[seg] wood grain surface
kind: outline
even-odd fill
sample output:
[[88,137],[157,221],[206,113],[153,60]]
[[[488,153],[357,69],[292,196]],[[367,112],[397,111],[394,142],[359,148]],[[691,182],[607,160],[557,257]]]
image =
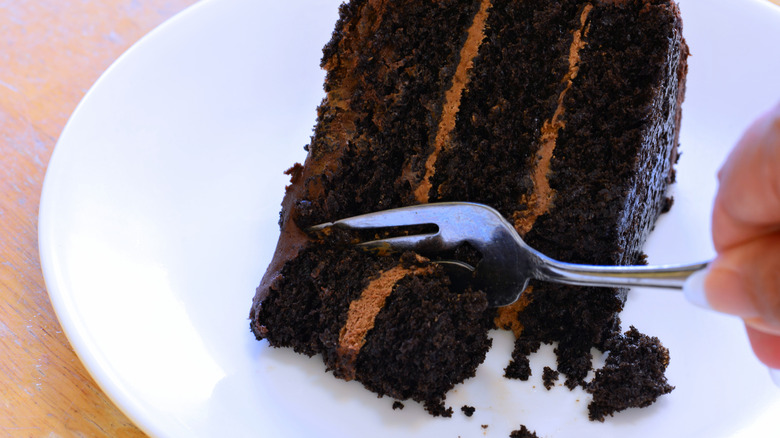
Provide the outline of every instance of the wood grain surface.
[[90,377],[74,353],[61,329],[48,297],[39,263],[37,245],[37,219],[39,199],[47,163],[59,135],[72,111],[94,81],[122,52],[158,24],[197,0],[0,0],[0,166],[0,436],[21,437],[135,437],[144,435],[105,396]]
[[142,36],[169,17],[195,2],[190,0],[0,0],[0,191],[0,437],[129,437],[144,436],[107,398],[92,380],[72,350],[58,323],[47,294],[39,263],[37,245],[37,219],[39,199],[47,163],[61,130],[77,104],[99,75],[124,51]]

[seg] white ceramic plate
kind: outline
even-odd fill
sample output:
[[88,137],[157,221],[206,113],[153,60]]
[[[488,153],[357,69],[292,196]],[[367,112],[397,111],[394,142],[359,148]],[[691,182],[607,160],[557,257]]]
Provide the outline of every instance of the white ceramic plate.
[[[59,140],[49,166],[40,207],[40,251],[45,278],[54,307],[75,350],[101,387],[131,419],[151,435],[199,437],[353,436],[357,437],[506,436],[523,423],[543,437],[770,437],[780,431],[780,392],[771,385],[765,369],[752,357],[739,321],[695,309],[677,293],[635,290],[628,301],[623,324],[660,337],[672,352],[668,378],[678,389],[649,408],[621,413],[602,424],[587,421],[588,394],[559,387],[547,392],[540,383],[541,367],[554,364],[550,347],[531,358],[535,375],[526,383],[501,378],[512,344],[506,333],[496,335],[494,348],[474,379],[456,388],[447,399],[457,412],[452,419],[432,418],[413,402],[394,412],[390,398],[379,399],[354,382],[346,383],[326,374],[320,359],[272,349],[249,334],[247,316],[254,290],[271,256],[278,235],[277,218],[288,166],[303,159],[322,92],[323,73],[317,68],[321,50],[336,22],[338,1],[261,2],[254,0],[212,0],[201,2],[143,38],[105,73],[77,108]],[[651,262],[684,262],[710,258],[708,211],[715,188],[715,170],[749,121],[780,98],[778,42],[780,38],[780,9],[760,0],[682,0],[686,35],[692,51],[675,204],[671,213],[662,218],[647,247]],[[464,403],[477,407],[474,417],[467,418],[458,410]]]

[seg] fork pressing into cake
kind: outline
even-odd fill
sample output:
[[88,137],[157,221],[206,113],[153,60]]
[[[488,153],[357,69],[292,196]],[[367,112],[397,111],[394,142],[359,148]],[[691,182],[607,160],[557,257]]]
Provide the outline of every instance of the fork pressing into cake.
[[583,286],[624,287],[655,287],[681,290],[688,277],[708,266],[708,262],[679,265],[604,266],[568,263],[555,260],[528,246],[508,221],[495,209],[481,204],[461,202],[444,202],[405,207],[366,214],[309,227],[309,232],[321,232],[333,228],[349,230],[387,229],[426,225],[436,226],[435,231],[383,238],[357,243],[360,247],[371,250],[414,251],[424,256],[431,257],[453,250],[464,244],[470,244],[482,255],[476,266],[457,260],[434,260],[456,276],[485,291],[490,307],[507,306],[518,300],[531,279]]

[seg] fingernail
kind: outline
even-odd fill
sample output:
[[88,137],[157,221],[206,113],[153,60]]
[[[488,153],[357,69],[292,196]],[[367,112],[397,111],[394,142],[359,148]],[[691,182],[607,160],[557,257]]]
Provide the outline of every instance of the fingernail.
[[700,270],[691,275],[685,282],[683,286],[683,291],[684,295],[688,301],[696,305],[705,309],[711,309],[711,308],[707,300],[704,284],[704,282],[708,272],[707,270]]
[[772,380],[775,385],[780,388],[780,370],[778,369],[769,368],[769,373]]
[[744,318],[744,323],[754,329],[764,333],[778,337],[780,337],[780,326],[778,323],[774,323],[768,322],[762,318],[758,317],[752,317],[748,318]]

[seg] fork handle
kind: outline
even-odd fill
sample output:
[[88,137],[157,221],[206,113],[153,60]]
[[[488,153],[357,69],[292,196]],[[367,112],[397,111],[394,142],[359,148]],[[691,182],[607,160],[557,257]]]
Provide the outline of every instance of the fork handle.
[[602,266],[566,263],[546,258],[537,269],[535,277],[542,280],[573,285],[615,287],[649,287],[673,289],[682,289],[685,282],[691,275],[706,268],[710,262],[680,265],[630,266]]

